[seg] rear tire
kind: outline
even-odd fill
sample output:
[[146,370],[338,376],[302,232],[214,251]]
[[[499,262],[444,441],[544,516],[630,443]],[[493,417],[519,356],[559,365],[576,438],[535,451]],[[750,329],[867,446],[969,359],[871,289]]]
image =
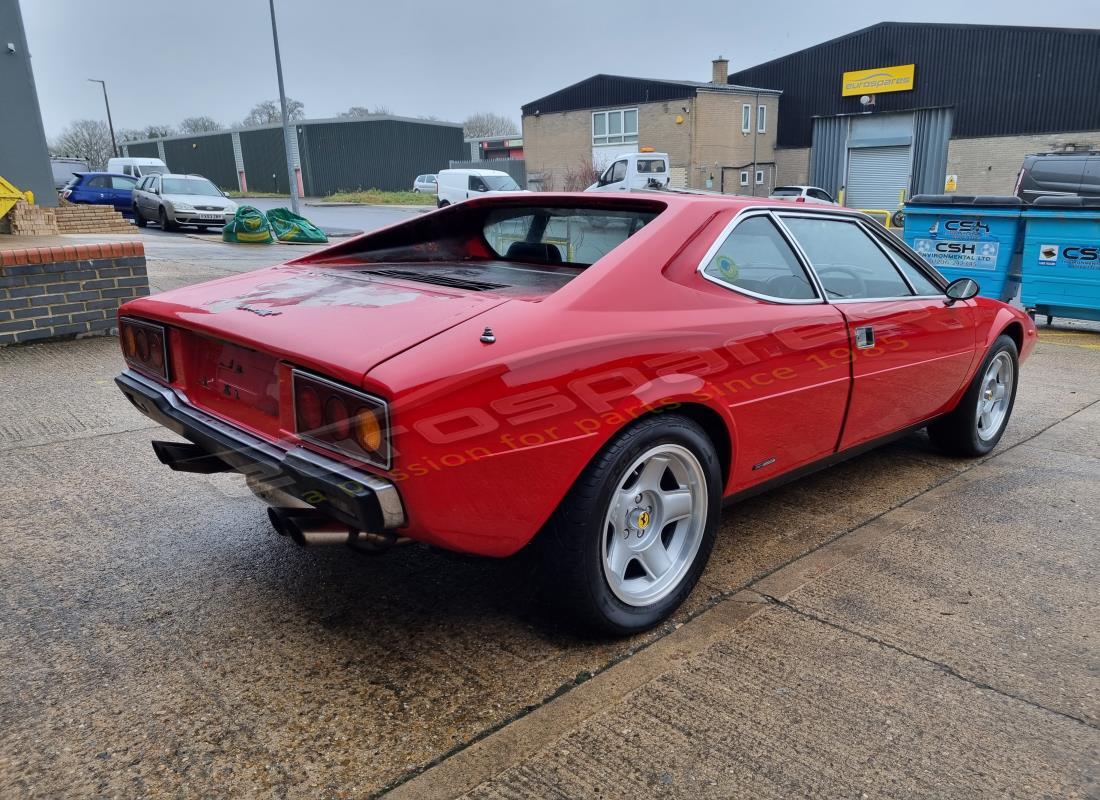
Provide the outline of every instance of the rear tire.
[[142,215],[137,205],[134,205],[132,209],[134,223],[137,227],[142,228],[146,227],[147,221]]
[[1017,346],[1012,338],[1003,334],[995,340],[965,393],[954,410],[928,426],[928,433],[933,443],[946,454],[964,457],[979,457],[992,451],[1001,438],[1011,416],[1017,389],[1019,368]]
[[442,208],[450,205],[449,201],[443,200],[439,200],[441,201],[437,201],[437,208]]
[[693,421],[679,415],[663,414],[645,418],[618,434],[587,466],[534,542],[534,553],[543,576],[544,593],[580,626],[596,632],[620,636],[638,633],[662,622],[677,609],[694,588],[711,554],[720,517],[721,471],[717,455],[706,433]]

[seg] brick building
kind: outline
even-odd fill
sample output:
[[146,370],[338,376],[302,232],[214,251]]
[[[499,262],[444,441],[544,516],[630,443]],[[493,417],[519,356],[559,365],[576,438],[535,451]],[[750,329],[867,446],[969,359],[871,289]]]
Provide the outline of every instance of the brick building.
[[774,184],[776,127],[781,91],[731,84],[728,80],[728,61],[719,58],[713,62],[711,82],[652,80],[599,74],[522,106],[523,139],[529,185],[533,188],[562,189],[588,182],[592,172],[604,169],[617,155],[645,148],[669,154],[673,186],[715,189],[729,193],[766,195]]

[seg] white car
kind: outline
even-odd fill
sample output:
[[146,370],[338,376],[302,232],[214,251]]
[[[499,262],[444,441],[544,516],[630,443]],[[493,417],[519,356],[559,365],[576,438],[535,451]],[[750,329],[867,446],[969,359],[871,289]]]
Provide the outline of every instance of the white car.
[[837,205],[836,201],[824,190],[818,187],[805,185],[788,185],[774,187],[768,199],[792,200],[796,202],[818,204]]
[[154,174],[165,174],[170,171],[164,161],[158,158],[144,157],[116,157],[108,160],[106,171],[117,174],[122,174],[138,178]]
[[415,178],[412,191],[415,193],[433,193],[436,191],[437,179],[435,174],[419,175]]
[[521,193],[525,192],[507,172],[484,169],[445,169],[437,173],[437,204],[440,208],[461,202],[472,197],[479,197]]
[[621,154],[606,168],[597,181],[585,189],[586,192],[606,192],[648,189],[663,189],[668,186],[670,180],[668,155],[664,153],[648,152],[636,152]]

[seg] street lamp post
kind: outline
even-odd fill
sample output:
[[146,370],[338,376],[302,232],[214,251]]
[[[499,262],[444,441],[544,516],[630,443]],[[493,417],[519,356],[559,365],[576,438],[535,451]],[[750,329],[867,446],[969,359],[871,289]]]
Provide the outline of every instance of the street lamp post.
[[294,214],[300,214],[298,188],[292,157],[292,132],[289,122],[277,30],[274,0],[269,0],[275,58],[279,91],[284,142],[290,191],[291,209]]
[[105,103],[108,123],[112,145],[112,156],[117,158],[118,152],[108,98],[105,81],[97,79],[87,79],[88,81],[101,84]]

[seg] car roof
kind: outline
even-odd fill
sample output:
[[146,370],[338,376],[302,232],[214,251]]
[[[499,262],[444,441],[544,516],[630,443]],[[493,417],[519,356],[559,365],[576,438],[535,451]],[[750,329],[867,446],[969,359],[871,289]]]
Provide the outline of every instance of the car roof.
[[121,156],[109,159],[109,161],[113,161],[122,162],[140,165],[145,164],[160,164],[164,163],[160,158],[154,157],[137,157]]
[[124,174],[105,171],[81,171],[79,172],[73,172],[74,175],[78,175],[86,177],[95,177],[102,176],[119,177],[134,180],[134,176],[130,176]]
[[158,173],[148,177],[173,178],[187,178],[209,180],[209,179],[202,175],[198,174],[172,173]]
[[510,174],[503,171],[487,169],[459,168],[454,169],[447,169],[441,170],[438,174],[468,175],[487,176],[507,176]]

